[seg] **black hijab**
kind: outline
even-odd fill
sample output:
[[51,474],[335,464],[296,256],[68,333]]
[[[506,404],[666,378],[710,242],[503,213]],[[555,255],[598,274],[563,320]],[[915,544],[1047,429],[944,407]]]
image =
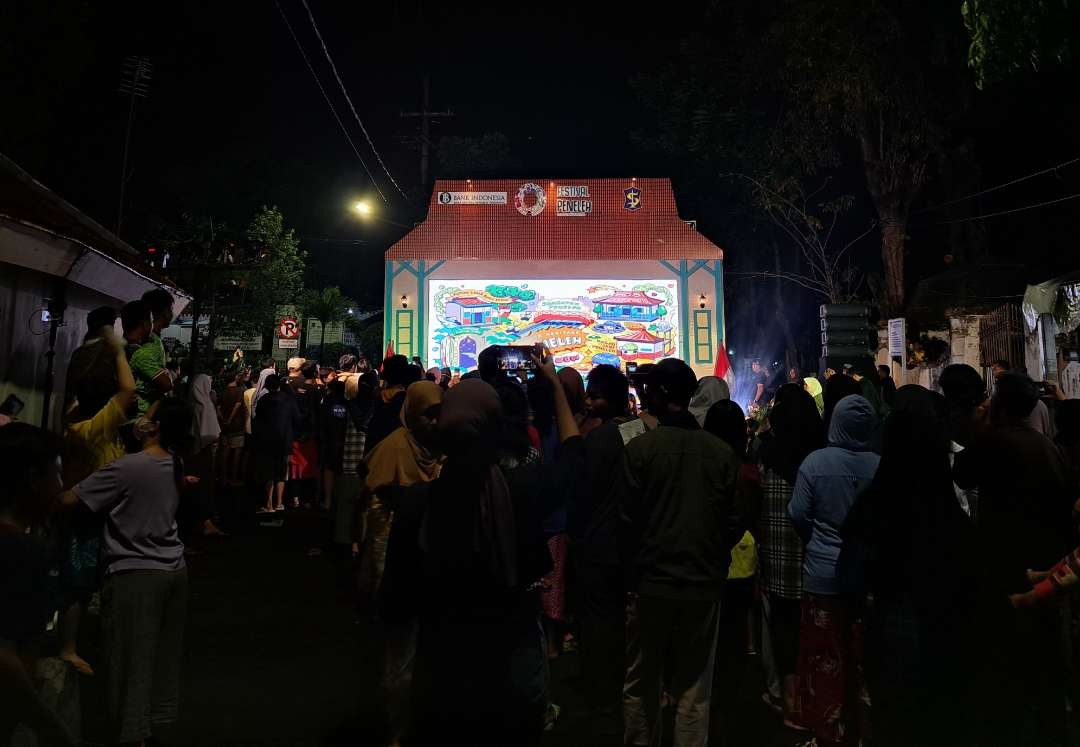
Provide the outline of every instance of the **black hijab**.
[[797,385],[785,385],[778,391],[777,402],[769,412],[770,429],[768,438],[763,441],[759,453],[759,460],[764,467],[778,474],[787,482],[793,485],[799,468],[808,454],[825,446],[825,434],[822,421],[812,396]]

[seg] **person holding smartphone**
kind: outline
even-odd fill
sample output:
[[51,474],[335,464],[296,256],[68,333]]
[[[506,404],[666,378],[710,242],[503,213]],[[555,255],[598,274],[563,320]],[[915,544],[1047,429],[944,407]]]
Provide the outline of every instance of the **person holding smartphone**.
[[[128,419],[128,411],[135,402],[136,384],[125,354],[124,339],[117,336],[111,326],[102,326],[99,331],[100,346],[113,359],[112,366],[116,373],[116,384],[113,393],[102,393],[99,376],[77,376],[74,380],[74,405],[65,415],[65,483],[72,484],[121,457],[126,451],[121,435],[121,428]],[[102,528],[101,521],[88,513],[73,512],[61,533],[61,543],[65,551],[61,569],[61,577],[65,594],[65,605],[60,620],[61,658],[81,674],[93,675],[92,667],[77,653],[76,645],[81,617],[92,593],[98,590],[98,573]]]

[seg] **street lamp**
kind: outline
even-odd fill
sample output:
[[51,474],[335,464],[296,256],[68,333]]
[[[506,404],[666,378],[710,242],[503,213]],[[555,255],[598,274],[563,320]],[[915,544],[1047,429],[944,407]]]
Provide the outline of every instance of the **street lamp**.
[[365,220],[373,220],[384,223],[407,229],[413,228],[413,226],[408,225],[377,215],[374,208],[369,202],[362,200],[354,203],[352,207],[356,214]]

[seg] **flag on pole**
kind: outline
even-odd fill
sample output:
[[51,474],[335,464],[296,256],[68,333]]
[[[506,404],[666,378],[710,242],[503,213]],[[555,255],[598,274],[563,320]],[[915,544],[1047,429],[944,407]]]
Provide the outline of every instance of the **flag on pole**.
[[383,361],[380,365],[379,370],[382,374],[384,361],[395,354],[392,340],[388,340],[387,347],[385,353],[383,357]]
[[727,383],[731,392],[735,392],[735,379],[733,370],[730,364],[725,345],[721,344],[718,349],[714,371],[714,375]]

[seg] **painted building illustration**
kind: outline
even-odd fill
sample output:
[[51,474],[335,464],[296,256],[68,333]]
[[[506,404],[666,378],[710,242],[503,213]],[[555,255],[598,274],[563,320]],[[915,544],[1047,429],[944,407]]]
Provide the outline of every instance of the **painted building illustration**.
[[598,318],[607,320],[654,321],[665,316],[662,305],[658,299],[651,297],[640,291],[619,291],[603,298],[597,299],[595,308]]
[[671,355],[685,360],[701,375],[712,374],[717,348],[724,343],[723,290],[723,251],[679,217],[669,179],[523,180],[437,180],[426,219],[386,252],[385,336],[399,354],[420,356],[427,366],[445,366],[462,372],[476,367],[478,354],[491,344],[545,345],[559,366],[572,366],[584,372],[601,363],[622,366],[629,362],[651,362]]
[[496,311],[495,303],[473,296],[458,296],[447,302],[445,306],[445,320],[454,321],[462,325],[481,325],[490,324]]

